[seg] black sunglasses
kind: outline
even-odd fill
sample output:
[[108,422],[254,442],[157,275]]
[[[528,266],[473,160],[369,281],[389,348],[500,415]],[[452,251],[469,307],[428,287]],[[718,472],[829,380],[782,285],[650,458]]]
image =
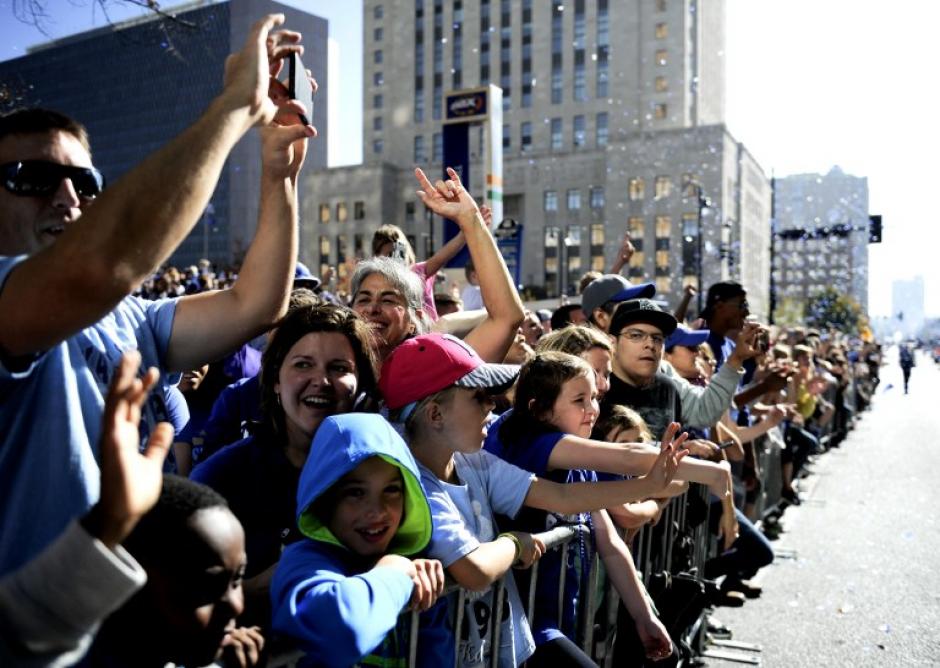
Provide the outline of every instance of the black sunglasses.
[[49,195],[57,190],[63,179],[68,178],[79,196],[88,199],[94,198],[101,193],[105,185],[105,180],[100,171],[93,167],[82,167],[63,165],[53,162],[35,160],[6,163],[0,166],[0,176],[2,176],[4,189],[15,195],[36,197]]

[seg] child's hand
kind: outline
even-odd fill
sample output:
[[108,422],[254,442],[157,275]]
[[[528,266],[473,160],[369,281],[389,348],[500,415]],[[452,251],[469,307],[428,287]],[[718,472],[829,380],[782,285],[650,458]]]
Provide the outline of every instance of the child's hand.
[[111,549],[127,537],[138,521],[156,503],[162,488],[162,466],[173,439],[173,427],[166,422],[157,424],[151,434],[145,451],[141,454],[138,428],[143,404],[159,376],[157,369],[150,369],[142,379],[135,377],[142,358],[136,350],[124,354],[115,373],[105,401],[100,449],[101,465],[101,495],[99,500],[82,522],[86,529]]
[[224,667],[248,668],[259,664],[265,641],[259,626],[241,627],[233,629],[226,634],[221,644],[221,654],[220,659]]
[[652,614],[647,619],[636,620],[636,629],[643,645],[646,657],[654,661],[658,661],[669,657],[672,653],[672,642],[668,633],[656,615]]
[[514,568],[527,569],[545,553],[545,546],[541,539],[534,535],[523,532],[510,532],[518,538],[522,546],[519,558],[513,565]]
[[414,587],[410,605],[411,609],[421,612],[428,610],[436,601],[443,591],[445,582],[443,568],[440,561],[431,559],[413,559],[412,563],[416,572],[412,579]]
[[676,438],[676,434],[680,427],[679,423],[673,422],[667,428],[663,436],[661,444],[661,452],[644,478],[650,481],[654,490],[658,491],[666,487],[674,479],[680,461],[688,454],[688,450],[679,449],[689,435],[684,432]]

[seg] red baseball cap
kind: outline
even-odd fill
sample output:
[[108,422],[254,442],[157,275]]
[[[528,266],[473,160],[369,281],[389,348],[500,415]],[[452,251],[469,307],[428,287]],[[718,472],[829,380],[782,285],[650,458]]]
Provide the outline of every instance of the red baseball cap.
[[519,365],[494,364],[484,362],[470,346],[449,334],[431,333],[407,339],[395,348],[382,365],[379,383],[379,388],[389,409],[396,410],[452,386],[475,389],[486,389],[496,393],[504,391],[512,385],[519,373]]

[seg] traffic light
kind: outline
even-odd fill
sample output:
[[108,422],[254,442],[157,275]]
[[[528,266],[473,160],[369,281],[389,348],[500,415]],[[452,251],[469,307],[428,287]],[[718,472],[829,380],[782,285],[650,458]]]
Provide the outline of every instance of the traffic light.
[[882,243],[882,219],[881,215],[869,215],[869,244]]

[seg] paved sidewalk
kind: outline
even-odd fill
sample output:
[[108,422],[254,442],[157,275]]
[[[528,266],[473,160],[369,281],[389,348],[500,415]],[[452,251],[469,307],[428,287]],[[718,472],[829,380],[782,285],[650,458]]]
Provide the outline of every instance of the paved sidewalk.
[[[812,476],[804,481],[805,504],[788,510],[784,517],[785,532],[773,545],[783,556],[760,575],[765,594],[739,609],[719,608],[715,615],[734,631],[734,640],[762,645],[762,665],[770,667],[871,666],[940,666],[940,422],[940,369],[925,356],[919,356],[910,381],[910,394],[905,397],[895,350],[889,357],[874,404],[843,445],[818,459]],[[743,664],[709,659],[706,666],[724,668]]]

